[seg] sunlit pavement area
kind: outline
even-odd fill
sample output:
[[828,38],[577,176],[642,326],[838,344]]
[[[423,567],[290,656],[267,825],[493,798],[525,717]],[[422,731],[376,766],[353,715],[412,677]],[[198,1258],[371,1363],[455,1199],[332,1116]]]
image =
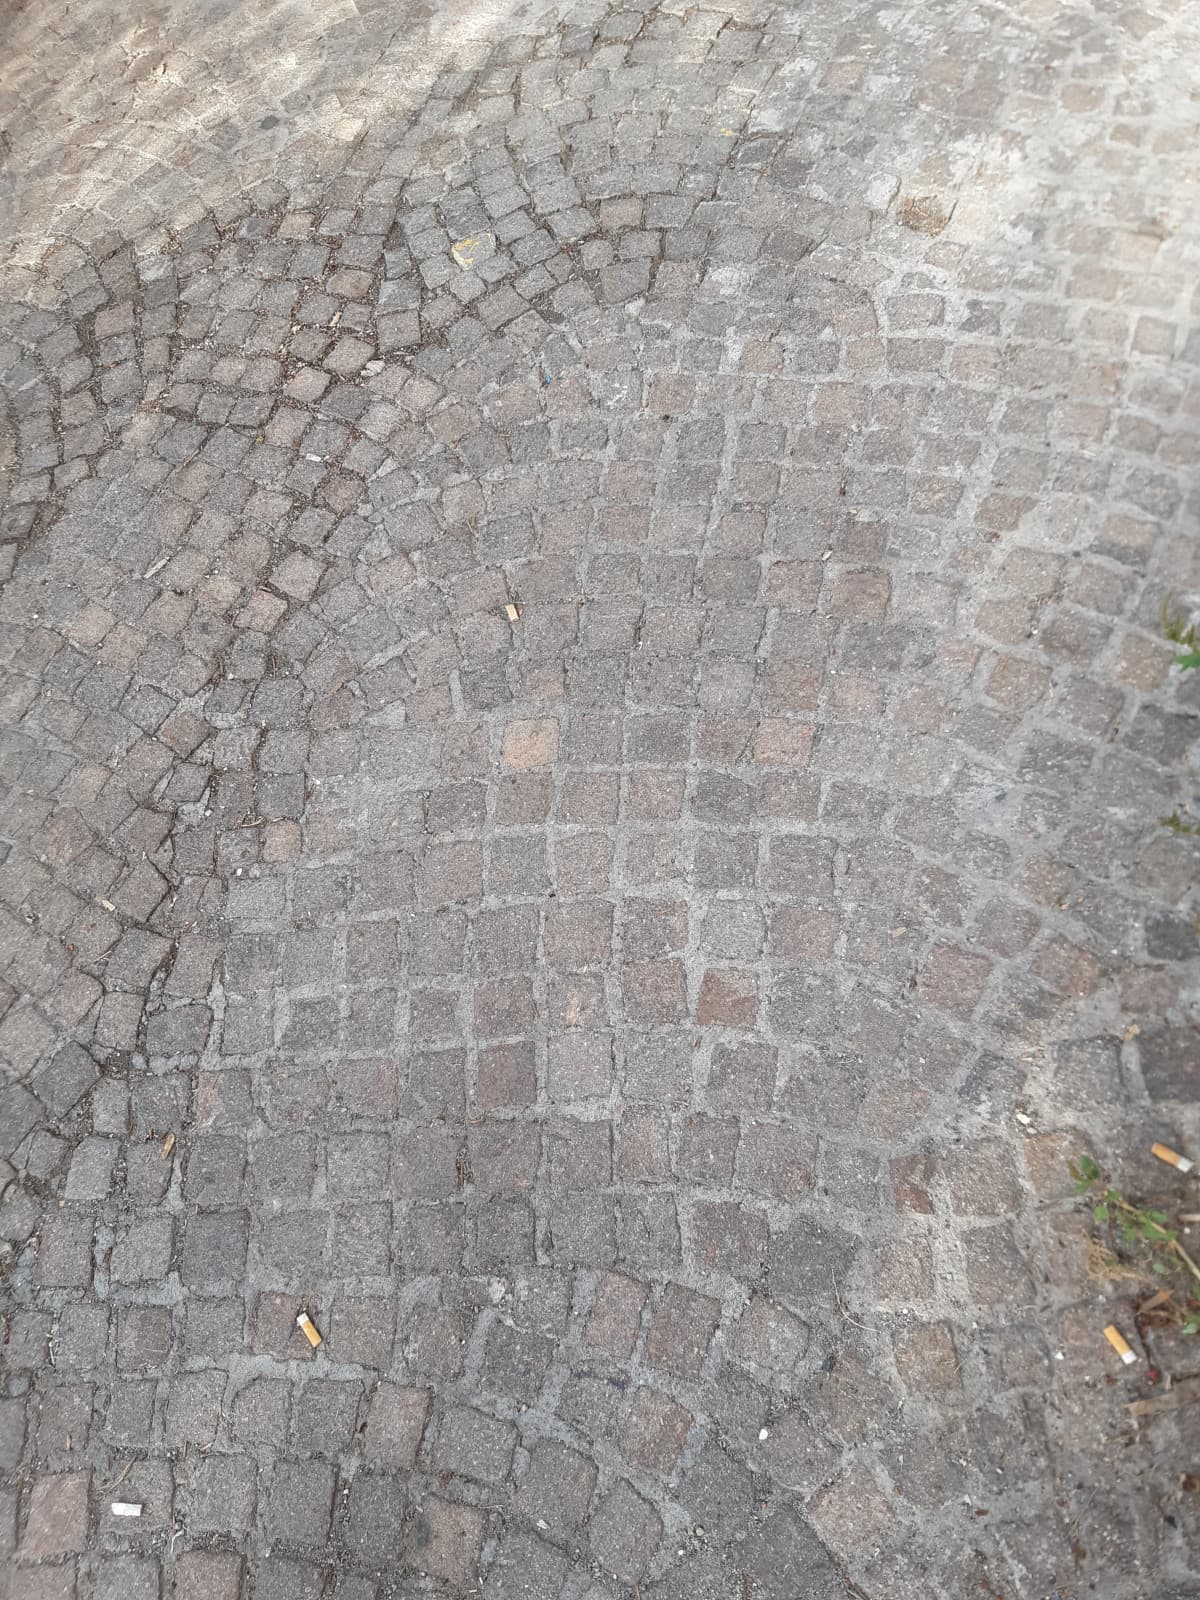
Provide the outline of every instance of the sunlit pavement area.
[[[3,1240],[2,1593],[13,1600],[1019,1600],[1180,1600],[1200,1593],[1200,1405],[1135,1419],[1127,1405],[1200,1368],[1196,1340],[1136,1320],[1136,1286],[1099,1274],[1066,1164],[1085,1150],[1134,1193],[1186,1182],[1149,1156],[1153,1139],[1200,1155],[1196,837],[1160,821],[1193,815],[1200,684],[1174,666],[1162,616],[1200,601],[1199,4],[916,0],[651,6],[43,3],[8,16],[0,93],[0,1224]],[[1137,1359],[1122,1366],[1104,1326],[1120,1327]]]

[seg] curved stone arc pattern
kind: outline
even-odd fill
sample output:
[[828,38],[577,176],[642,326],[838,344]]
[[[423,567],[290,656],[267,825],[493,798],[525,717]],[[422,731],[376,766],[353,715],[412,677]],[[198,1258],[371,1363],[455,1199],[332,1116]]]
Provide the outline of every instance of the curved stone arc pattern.
[[[1196,697],[1159,635],[1163,599],[1195,588],[1196,341],[1185,330],[1196,247],[1180,71],[1188,19],[1142,31],[1108,12],[746,8],[461,17],[390,31],[351,6],[323,41],[293,35],[309,88],[278,92],[257,124],[228,56],[157,60],[135,28],[104,45],[130,63],[114,109],[82,99],[87,136],[39,143],[68,114],[16,81],[29,120],[8,143],[15,211],[3,329],[3,861],[4,1236],[8,1242],[11,1467],[34,1481],[19,1502],[21,1572],[66,1571],[87,1595],[129,1560],[189,1582],[375,1595],[384,1566],[421,1593],[547,1594],[958,1595],[965,1580],[1034,1595],[1091,1566],[1119,1596],[1184,1556],[1145,1498],[1115,1516],[1095,1437],[1088,1302],[1060,1209],[1064,1162],[1084,1138],[1111,1149],[1194,1135],[1194,840],[1156,821],[1186,804]],[[100,1487],[126,1468],[147,1523],[117,1530]],[[1075,1477],[1093,1486],[1031,1531],[1027,1499]],[[223,88],[204,143],[177,118],[207,81]],[[326,1334],[313,1354],[292,1321],[303,1305]],[[242,20],[212,18],[228,53]]]

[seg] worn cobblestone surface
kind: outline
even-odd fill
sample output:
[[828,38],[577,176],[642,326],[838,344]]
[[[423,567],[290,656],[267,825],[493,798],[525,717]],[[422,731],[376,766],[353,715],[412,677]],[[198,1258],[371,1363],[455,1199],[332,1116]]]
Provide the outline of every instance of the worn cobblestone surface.
[[[1197,1594],[1196,1432],[1186,1411],[1137,1433],[1123,1411],[1148,1369],[1119,1370],[1099,1328],[1129,1314],[1088,1279],[1064,1161],[1085,1144],[1144,1187],[1150,1137],[1198,1149],[1196,846],[1157,821],[1192,798],[1200,684],[1173,675],[1158,619],[1167,593],[1198,602],[1197,5],[948,2],[438,8],[46,5],[9,18],[0,134],[0,1027],[5,1336],[0,1422],[0,1590],[14,1600],[375,1600],[480,1594],[487,1600],[961,1600],[968,1595],[1156,1600]],[[1141,1353],[1178,1376],[1197,1358],[1159,1334]],[[314,1353],[293,1324],[303,1306],[326,1336]]]

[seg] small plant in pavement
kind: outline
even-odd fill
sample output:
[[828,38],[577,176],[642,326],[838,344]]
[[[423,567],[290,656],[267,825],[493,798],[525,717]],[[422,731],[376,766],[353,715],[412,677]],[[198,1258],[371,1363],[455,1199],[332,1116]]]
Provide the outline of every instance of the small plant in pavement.
[[1184,1305],[1182,1331],[1189,1334],[1200,1333],[1200,1269],[1182,1244],[1167,1212],[1137,1203],[1112,1184],[1092,1157],[1085,1154],[1069,1166],[1077,1193],[1091,1196],[1093,1221],[1104,1227],[1116,1262],[1125,1261],[1146,1267],[1157,1279],[1172,1280]]

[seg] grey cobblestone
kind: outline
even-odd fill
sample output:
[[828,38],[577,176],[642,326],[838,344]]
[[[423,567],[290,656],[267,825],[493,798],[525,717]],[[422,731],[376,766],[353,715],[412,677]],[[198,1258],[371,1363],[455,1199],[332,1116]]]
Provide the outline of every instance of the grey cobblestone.
[[[1199,605],[1197,445],[1194,8],[730,6],[411,8],[220,8],[190,0],[170,17],[55,5],[10,19],[0,161],[0,1238],[6,1317],[0,1395],[0,1545],[30,1600],[452,1597],[676,1600],[1179,1594],[1198,1581],[1188,1415],[1130,1435],[1124,1406],[1151,1364],[1180,1377],[1193,1358],[1151,1329],[1135,1370],[1119,1373],[1097,1331],[1130,1313],[1086,1276],[1064,1165],[1085,1143],[1149,1188],[1144,1147],[1198,1145],[1196,841],[1157,820],[1193,804],[1198,685],[1172,669],[1161,608]],[[116,1483],[144,1517],[112,1517]]]

